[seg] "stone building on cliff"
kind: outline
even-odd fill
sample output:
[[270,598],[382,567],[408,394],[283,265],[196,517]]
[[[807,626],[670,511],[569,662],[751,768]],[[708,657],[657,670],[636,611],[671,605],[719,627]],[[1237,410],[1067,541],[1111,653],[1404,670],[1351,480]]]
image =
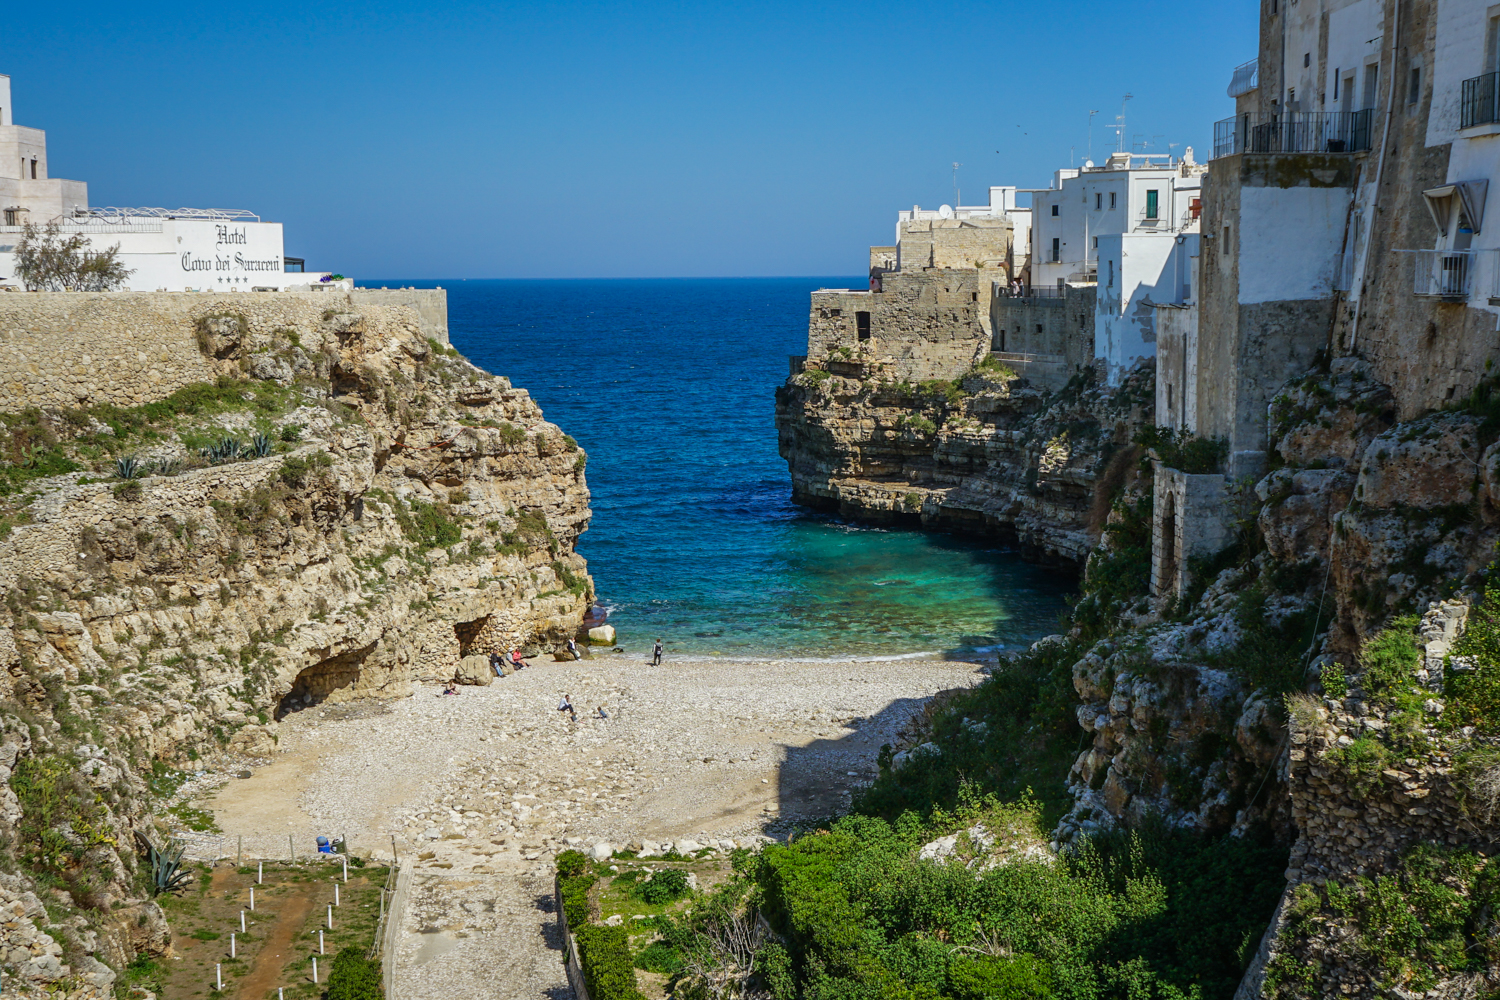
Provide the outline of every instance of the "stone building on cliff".
[[244,210],[90,207],[87,182],[50,177],[45,131],[14,124],[11,77],[0,74],[0,287],[19,288],[15,247],[28,226],[56,226],[62,237],[81,237],[91,253],[115,247],[129,272],[122,291],[242,292],[353,286],[346,278],[335,282],[327,272],[305,273],[304,260],[285,256],[282,225]]
[[1188,583],[1187,562],[1228,542],[1226,488],[1262,475],[1268,463],[1268,403],[1285,384],[1322,364],[1390,386],[1396,419],[1408,419],[1463,399],[1485,378],[1496,358],[1500,307],[1500,227],[1485,218],[1488,189],[1500,178],[1500,10],[1475,0],[1323,0],[1296,5],[1262,0],[1259,58],[1236,69],[1229,88],[1237,113],[1215,125],[1214,149],[1204,184],[1202,252],[1190,262],[1196,295],[1179,306],[1158,308],[1157,424],[1175,431],[1225,441],[1228,456],[1220,473],[1167,470],[1157,477],[1152,588],[1165,599]]

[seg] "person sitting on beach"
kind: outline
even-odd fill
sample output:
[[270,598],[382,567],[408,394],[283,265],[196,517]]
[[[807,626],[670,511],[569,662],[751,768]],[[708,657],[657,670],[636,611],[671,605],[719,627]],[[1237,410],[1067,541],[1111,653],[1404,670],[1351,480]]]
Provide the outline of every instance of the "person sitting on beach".
[[529,664],[522,658],[522,654],[518,648],[513,648],[510,655],[514,669],[518,670],[524,668],[529,667]]
[[576,647],[575,640],[571,637],[567,639],[566,646],[574,661],[581,659],[581,655]]
[[608,719],[609,715],[601,705],[596,710],[597,714],[596,717],[600,719]]
[[558,707],[559,712],[568,712],[570,717],[570,721],[575,722],[577,717],[575,709],[571,702],[569,695],[565,693]]
[[505,676],[503,666],[503,662],[498,652],[492,650],[489,655],[489,665],[496,676],[501,677]]
[[456,680],[450,680],[444,689],[441,693],[443,695],[457,695],[458,693]]

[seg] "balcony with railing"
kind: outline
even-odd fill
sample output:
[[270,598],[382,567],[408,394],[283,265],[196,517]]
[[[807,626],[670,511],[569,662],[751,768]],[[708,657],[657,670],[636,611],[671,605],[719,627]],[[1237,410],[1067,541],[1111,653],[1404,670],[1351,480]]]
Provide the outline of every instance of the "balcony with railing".
[[1258,60],[1251,60],[1235,68],[1227,91],[1228,97],[1237,98],[1255,91],[1258,86]]
[[1500,250],[1424,250],[1404,251],[1414,258],[1414,294],[1420,297],[1436,298],[1444,301],[1463,302],[1473,297],[1486,298],[1500,294]]
[[1500,122],[1500,73],[1493,72],[1463,81],[1461,93],[1461,128],[1469,128],[1477,125]]
[[1214,158],[1243,153],[1351,153],[1370,149],[1373,109],[1349,112],[1293,112],[1265,115],[1248,113],[1214,123]]

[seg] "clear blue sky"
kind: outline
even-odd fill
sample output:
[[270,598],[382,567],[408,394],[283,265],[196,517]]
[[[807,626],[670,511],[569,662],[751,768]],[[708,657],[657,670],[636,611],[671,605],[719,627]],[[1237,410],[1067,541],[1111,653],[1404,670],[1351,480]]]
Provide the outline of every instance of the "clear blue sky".
[[406,4],[9,4],[0,72],[12,75],[17,123],[47,129],[52,174],[88,181],[92,204],[247,208],[286,224],[287,252],[356,277],[532,277],[851,274],[864,270],[866,246],[891,241],[897,208],[951,202],[953,161],[968,204],[990,184],[1045,186],[1053,169],[1084,157],[1091,108],[1095,159],[1114,144],[1110,126],[1128,90],[1128,140],[1191,144],[1206,159],[1214,120],[1234,113],[1225,91],[1233,65],[1254,57],[1257,4],[1082,0],[1072,3],[527,3],[419,7]]

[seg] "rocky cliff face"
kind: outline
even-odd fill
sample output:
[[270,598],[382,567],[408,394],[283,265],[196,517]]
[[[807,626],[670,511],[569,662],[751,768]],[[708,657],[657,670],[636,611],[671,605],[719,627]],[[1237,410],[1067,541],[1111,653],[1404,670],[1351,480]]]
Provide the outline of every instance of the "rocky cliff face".
[[4,536],[0,543],[0,705],[3,721],[0,833],[16,875],[0,878],[0,905],[14,909],[0,934],[5,963],[23,980],[102,989],[134,951],[162,952],[168,940],[137,852],[136,834],[162,840],[171,824],[152,815],[163,803],[154,795],[213,755],[261,756],[273,749],[280,717],[321,703],[361,696],[400,697],[419,679],[489,683],[488,651],[552,646],[578,630],[592,593],[585,565],[572,549],[589,518],[584,454],[521,390],[421,336],[416,316],[398,308],[359,312],[337,306],[296,325],[272,325],[229,312],[197,317],[197,340],[219,378],[141,406],[6,414]]
[[914,383],[895,380],[873,365],[831,362],[792,377],[776,393],[776,416],[781,454],[790,464],[794,501],[864,520],[920,524],[927,527],[996,536],[1017,544],[1029,558],[1079,567],[1097,542],[1111,496],[1129,467],[1132,436],[1150,414],[1155,370],[1149,366],[1132,372],[1117,389],[1108,389],[1081,375],[1063,391],[1049,392],[1031,386],[999,365],[982,365],[957,380]]

